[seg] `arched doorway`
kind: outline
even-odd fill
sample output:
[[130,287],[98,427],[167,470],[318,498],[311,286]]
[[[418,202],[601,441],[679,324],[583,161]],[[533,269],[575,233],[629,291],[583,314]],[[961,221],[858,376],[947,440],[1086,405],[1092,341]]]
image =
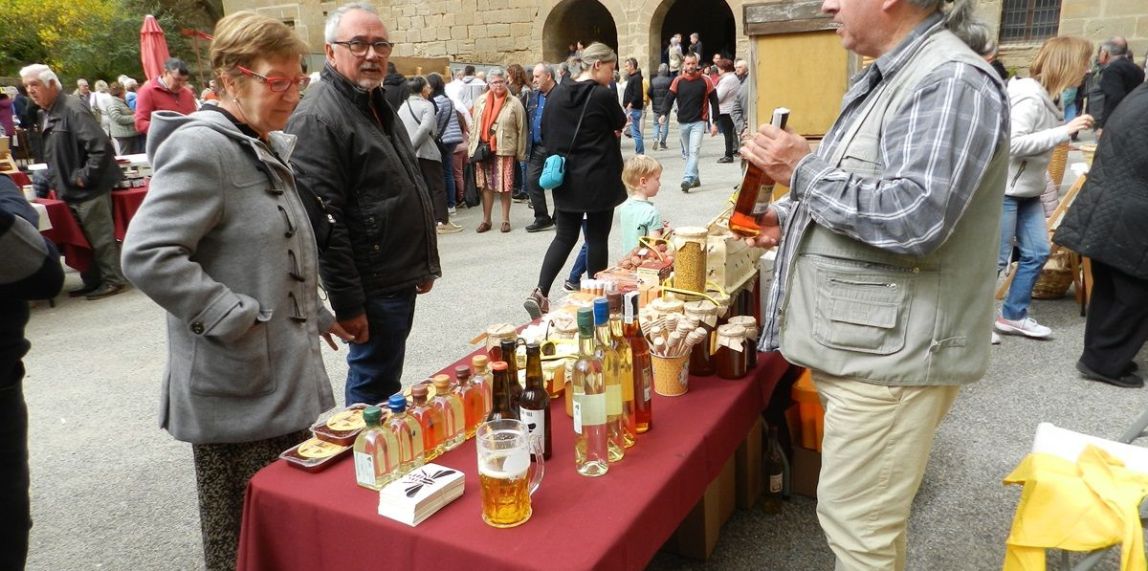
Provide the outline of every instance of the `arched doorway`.
[[543,29],[543,55],[545,60],[551,62],[563,62],[568,56],[569,45],[580,41],[585,45],[595,41],[604,43],[616,51],[618,47],[618,37],[616,25],[608,9],[596,0],[564,0],[555,6],[547,17]]
[[664,61],[665,50],[671,37],[675,34],[681,34],[683,51],[688,47],[691,33],[698,33],[703,46],[703,63],[708,65],[712,60],[713,54],[719,52],[731,58],[736,57],[737,30],[733,12],[725,0],[664,0],[655,10],[651,18],[651,31],[650,35],[651,61],[653,68]]

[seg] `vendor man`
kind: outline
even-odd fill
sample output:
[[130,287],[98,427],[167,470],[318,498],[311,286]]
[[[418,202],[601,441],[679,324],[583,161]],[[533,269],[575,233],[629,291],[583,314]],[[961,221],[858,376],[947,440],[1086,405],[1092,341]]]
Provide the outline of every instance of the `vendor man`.
[[840,570],[905,569],[906,531],[911,504],[922,480],[935,432],[963,385],[980,379],[988,367],[996,252],[1007,159],[1009,129],[1006,94],[996,72],[954,34],[971,20],[970,0],[825,0],[821,10],[832,16],[845,48],[875,60],[848,89],[838,118],[814,154],[803,137],[765,125],[743,149],[743,155],[776,180],[789,183],[791,195],[768,208],[758,245],[780,245],[760,349],[779,349],[789,361],[810,368],[826,411],[817,513]]

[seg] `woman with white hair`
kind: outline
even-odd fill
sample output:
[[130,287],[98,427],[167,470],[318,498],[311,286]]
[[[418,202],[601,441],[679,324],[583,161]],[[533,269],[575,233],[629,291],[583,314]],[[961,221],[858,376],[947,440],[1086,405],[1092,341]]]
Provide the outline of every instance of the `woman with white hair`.
[[475,101],[473,112],[476,135],[471,137],[468,154],[475,167],[477,185],[482,192],[483,222],[475,229],[479,234],[492,229],[491,218],[494,196],[496,192],[500,197],[502,215],[501,232],[506,233],[511,231],[509,216],[515,173],[518,162],[525,160],[526,134],[526,117],[525,110],[518,98],[510,95],[506,73],[500,68],[491,68],[487,74],[488,92]]

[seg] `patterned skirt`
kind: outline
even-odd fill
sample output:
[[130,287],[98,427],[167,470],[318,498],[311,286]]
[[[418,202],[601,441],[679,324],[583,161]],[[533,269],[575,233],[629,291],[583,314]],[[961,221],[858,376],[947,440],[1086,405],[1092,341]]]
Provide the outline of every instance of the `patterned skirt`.
[[230,571],[236,568],[238,546],[246,486],[255,473],[275,460],[281,452],[307,439],[311,435],[308,429],[254,442],[217,444],[192,444],[195,467],[206,568],[210,571]]
[[501,193],[513,192],[514,187],[515,170],[517,167],[517,162],[515,156],[492,156],[476,165],[476,185],[481,190],[491,190]]

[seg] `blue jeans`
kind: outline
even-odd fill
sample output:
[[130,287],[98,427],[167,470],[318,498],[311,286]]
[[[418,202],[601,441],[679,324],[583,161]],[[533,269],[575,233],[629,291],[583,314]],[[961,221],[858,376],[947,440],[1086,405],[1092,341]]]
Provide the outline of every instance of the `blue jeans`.
[[1012,240],[1015,235],[1020,254],[1016,271],[1002,307],[1002,315],[1005,319],[1018,320],[1026,317],[1033,288],[1050,253],[1050,248],[1044,210],[1039,196],[1028,198],[1016,198],[1005,195],[1001,223],[1001,238],[998,256],[998,273],[1007,267],[1013,246]]
[[[665,146],[668,137],[669,127],[669,120],[668,116],[655,114],[653,124],[655,129],[653,138],[654,142]],[[666,122],[663,124],[658,121],[662,117],[666,117]]]
[[401,389],[401,380],[405,354],[405,345],[413,323],[416,295],[412,287],[409,291],[392,294],[369,297],[366,302],[369,339],[365,344],[351,343],[347,357],[348,369],[345,391],[345,405],[359,403],[376,404],[382,402]]
[[704,131],[706,126],[704,121],[696,121],[698,122],[687,123],[679,125],[682,151],[686,158],[686,162],[683,177],[683,181],[693,182],[699,180],[698,163],[699,153]]
[[635,154],[644,154],[644,143],[641,123],[643,111],[631,109],[628,113],[631,123],[631,132],[635,145]]
[[586,235],[586,222],[583,221],[582,226],[583,240],[583,244],[579,252],[576,257],[567,281],[575,285],[579,285],[583,276],[587,270],[588,243]]

